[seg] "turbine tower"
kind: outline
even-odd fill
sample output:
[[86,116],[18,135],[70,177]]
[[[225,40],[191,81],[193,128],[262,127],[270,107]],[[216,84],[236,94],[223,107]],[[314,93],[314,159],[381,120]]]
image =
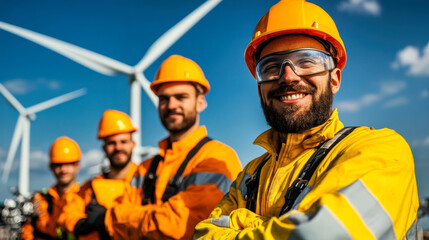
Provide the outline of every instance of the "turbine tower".
[[20,140],[21,140],[21,147],[19,179],[19,192],[24,195],[29,195],[29,164],[30,142],[30,120],[35,120],[36,116],[36,113],[86,94],[86,90],[82,89],[68,93],[32,106],[25,109],[14,96],[0,83],[0,92],[13,107],[18,111],[19,115],[16,125],[11,144],[7,157],[6,163],[4,167],[2,179],[3,183],[7,182],[9,174]]
[[[82,65],[102,74],[106,75],[125,74],[129,76],[130,90],[130,115],[133,122],[141,130],[141,94],[140,85],[156,108],[158,104],[158,99],[153,93],[150,88],[150,83],[144,75],[144,71],[172,45],[192,27],[203,17],[223,0],[208,0],[188,15],[166,32],[152,44],[143,57],[135,66],[130,66],[113,59],[85,49],[53,38],[0,21],[0,29],[7,31],[34,42],[60,54]],[[141,131],[137,131],[133,135],[133,139],[136,143],[136,148],[133,152],[133,161],[140,162],[139,156],[150,152],[151,148],[146,149],[141,146]]]

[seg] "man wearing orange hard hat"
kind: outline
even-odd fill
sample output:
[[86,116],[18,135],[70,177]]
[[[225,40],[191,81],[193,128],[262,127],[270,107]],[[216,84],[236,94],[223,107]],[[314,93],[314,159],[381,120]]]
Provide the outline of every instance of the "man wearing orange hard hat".
[[[70,232],[82,239],[106,239],[110,238],[107,232],[105,221],[105,216],[106,210],[112,207],[116,198],[120,197],[123,193],[126,185],[130,183],[134,172],[138,166],[131,160],[132,152],[136,144],[132,139],[132,133],[137,131],[128,115],[122,112],[114,110],[106,110],[99,122],[98,131],[98,139],[103,140],[103,149],[110,163],[110,171],[102,174],[84,183],[76,197],[71,200],[64,208],[64,212],[61,217],[61,224]],[[110,225],[108,221],[106,225]]]
[[386,128],[377,130],[369,127],[345,127],[339,120],[337,110],[332,108],[333,97],[340,89],[342,71],[346,63],[346,50],[334,21],[321,7],[303,0],[280,0],[258,22],[251,40],[245,51],[245,61],[252,75],[256,78],[261,105],[267,122],[272,128],[258,136],[254,143],[266,148],[266,153],[250,162],[239,175],[226,196],[220,202],[208,218],[197,225],[194,235],[194,239],[417,239],[417,212],[419,204],[412,153],[406,141],[397,132]]
[[200,67],[193,60],[173,54],[162,63],[150,87],[159,99],[158,109],[160,120],[170,135],[159,142],[159,155],[140,163],[130,187],[124,194],[123,201],[110,212],[113,225],[111,233],[114,239],[190,239],[196,223],[207,217],[210,212],[227,191],[229,186],[241,169],[241,165],[235,151],[227,145],[208,137],[206,128],[199,124],[200,114],[206,107],[205,94],[210,90],[210,86]]
[[22,227],[22,239],[67,239],[67,233],[57,226],[58,220],[63,208],[64,204],[69,196],[76,194],[79,190],[79,186],[76,182],[76,179],[80,166],[79,162],[81,157],[81,152],[77,143],[73,140],[64,136],[55,140],[50,149],[50,168],[56,180],[56,184],[50,188],[35,194],[33,198],[33,203],[36,215],[28,222]]

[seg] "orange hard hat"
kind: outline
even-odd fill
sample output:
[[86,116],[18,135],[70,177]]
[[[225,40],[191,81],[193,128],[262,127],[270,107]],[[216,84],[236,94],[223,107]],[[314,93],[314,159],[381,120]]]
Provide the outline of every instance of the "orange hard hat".
[[79,161],[81,157],[81,153],[80,149],[78,145],[75,141],[70,138],[63,136],[58,138],[57,138],[52,145],[50,149],[50,162],[55,164],[70,163]]
[[129,116],[125,113],[119,111],[113,110],[106,110],[103,114],[103,115],[99,122],[98,129],[98,139],[101,139],[115,134],[124,133],[131,133],[137,131],[137,130],[132,123],[132,122]]
[[338,68],[343,69],[346,63],[346,52],[344,44],[340,36],[335,23],[328,13],[318,6],[312,3],[307,2],[304,0],[280,0],[277,4],[273,5],[270,9],[259,21],[255,28],[251,41],[245,51],[245,61],[251,73],[255,78],[256,54],[259,46],[268,40],[278,36],[290,34],[304,34],[317,37],[325,40],[333,46],[336,52],[335,56]]
[[174,82],[193,82],[197,83],[201,85],[203,89],[203,94],[205,94],[210,90],[210,86],[208,80],[206,79],[202,70],[195,62],[190,59],[177,55],[172,55],[163,62],[158,70],[154,80],[150,86],[153,92],[157,95],[157,90],[160,84]]

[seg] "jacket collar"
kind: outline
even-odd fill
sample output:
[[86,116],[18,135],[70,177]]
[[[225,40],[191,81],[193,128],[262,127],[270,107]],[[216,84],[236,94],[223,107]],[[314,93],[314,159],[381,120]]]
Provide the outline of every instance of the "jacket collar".
[[[48,190],[48,194],[52,196],[55,199],[60,199],[61,197],[59,195],[57,185],[56,183],[55,185],[49,188]],[[80,188],[79,184],[75,183],[63,196],[69,193],[76,193],[78,192]]]
[[284,144],[292,146],[301,146],[301,148],[306,149],[312,148],[316,147],[323,142],[334,137],[335,133],[342,129],[345,126],[339,121],[337,109],[334,109],[329,119],[323,124],[307,130],[301,133],[289,133],[287,137],[287,143],[281,143],[280,136],[278,132],[272,129],[267,130],[258,136],[255,140],[253,144],[258,145],[266,149],[268,153],[274,156],[277,156],[280,149]]
[[[200,140],[207,136],[207,131],[205,126],[201,126],[196,129],[196,130],[192,132],[182,139],[178,141],[171,143],[171,150],[174,152],[179,152],[189,150],[193,148]],[[164,159],[166,151],[168,148],[169,142],[168,137],[159,142],[158,144],[160,151],[159,149],[159,153]]]

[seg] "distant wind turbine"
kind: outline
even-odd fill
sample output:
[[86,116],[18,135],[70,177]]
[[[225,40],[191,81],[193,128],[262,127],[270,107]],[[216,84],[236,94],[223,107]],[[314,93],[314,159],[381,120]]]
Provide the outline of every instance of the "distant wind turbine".
[[29,195],[29,164],[30,142],[30,120],[35,120],[36,116],[36,113],[86,94],[86,90],[82,89],[68,93],[32,106],[25,109],[12,94],[0,82],[0,92],[12,106],[18,111],[19,115],[16,125],[11,144],[7,157],[6,163],[4,167],[2,179],[3,183],[6,183],[11,169],[13,160],[20,141],[21,139],[21,147],[19,181],[19,192],[25,195]]
[[[134,124],[141,129],[141,93],[139,83],[156,108],[158,102],[157,98],[150,89],[150,83],[144,75],[143,72],[172,45],[192,27],[203,17],[223,0],[208,0],[166,32],[152,44],[138,64],[134,66],[130,66],[113,59],[51,37],[28,30],[0,21],[0,28],[10,32],[41,45],[66,57],[99,73],[106,75],[124,74],[129,75],[130,81],[130,114]],[[139,163],[139,155],[151,152],[141,146],[141,130],[133,134],[133,139],[136,143],[137,148],[133,152],[133,159]]]

